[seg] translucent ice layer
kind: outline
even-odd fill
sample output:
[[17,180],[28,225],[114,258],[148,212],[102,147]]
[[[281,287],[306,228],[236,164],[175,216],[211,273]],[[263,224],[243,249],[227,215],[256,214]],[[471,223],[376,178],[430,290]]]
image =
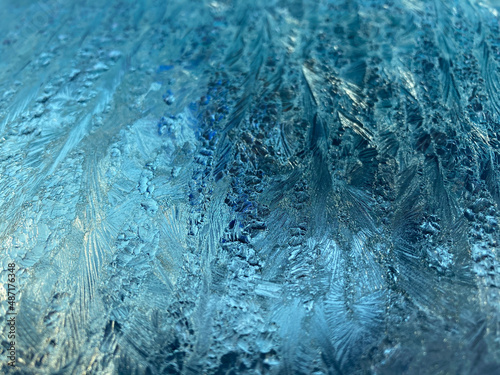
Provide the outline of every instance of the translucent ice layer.
[[[144,0],[126,1],[0,0],[0,355],[0,374],[345,374],[500,374],[500,228],[500,2],[493,0],[342,0]],[[16,368],[9,366],[8,277],[10,264],[16,264]]]

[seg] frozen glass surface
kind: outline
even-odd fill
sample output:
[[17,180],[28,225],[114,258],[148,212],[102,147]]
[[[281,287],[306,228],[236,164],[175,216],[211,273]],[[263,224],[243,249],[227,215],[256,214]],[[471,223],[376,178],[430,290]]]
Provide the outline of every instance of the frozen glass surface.
[[[500,256],[499,252],[500,156],[500,2],[495,0],[338,0],[144,0],[126,1],[0,0],[0,349],[2,374],[227,374],[500,374]],[[10,312],[15,312],[15,340],[8,339],[12,328]],[[8,366],[14,341],[16,367]]]

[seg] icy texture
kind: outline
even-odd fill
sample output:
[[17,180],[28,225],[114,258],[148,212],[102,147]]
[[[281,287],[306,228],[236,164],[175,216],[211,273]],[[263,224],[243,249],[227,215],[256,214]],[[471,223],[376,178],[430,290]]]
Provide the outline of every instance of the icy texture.
[[15,261],[19,267],[18,366],[13,372],[6,365],[5,287],[0,286],[2,373],[43,374],[500,374],[500,283],[498,209],[500,202],[500,34],[498,1],[254,0],[0,1],[0,208],[1,282],[5,284],[7,263]]

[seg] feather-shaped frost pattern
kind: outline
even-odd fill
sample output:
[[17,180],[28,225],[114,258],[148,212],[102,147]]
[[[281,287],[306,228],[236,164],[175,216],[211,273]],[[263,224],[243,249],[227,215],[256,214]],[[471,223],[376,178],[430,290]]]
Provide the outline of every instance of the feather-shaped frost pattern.
[[500,10],[497,0],[394,0],[389,2],[365,0],[200,0],[76,1],[4,1],[0,8],[0,247],[0,321],[6,323],[14,310],[16,324],[0,325],[0,374],[93,374],[122,375],[336,374],[500,374],[500,166]]

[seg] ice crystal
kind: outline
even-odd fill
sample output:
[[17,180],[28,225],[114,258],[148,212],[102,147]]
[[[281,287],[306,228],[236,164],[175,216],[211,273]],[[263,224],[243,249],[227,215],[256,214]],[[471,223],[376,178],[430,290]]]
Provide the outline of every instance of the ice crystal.
[[[500,156],[500,7],[497,1],[453,0],[262,0],[0,1],[0,252],[1,373],[23,374],[500,374],[500,256],[499,252]],[[16,367],[8,366],[8,267],[16,263]]]

